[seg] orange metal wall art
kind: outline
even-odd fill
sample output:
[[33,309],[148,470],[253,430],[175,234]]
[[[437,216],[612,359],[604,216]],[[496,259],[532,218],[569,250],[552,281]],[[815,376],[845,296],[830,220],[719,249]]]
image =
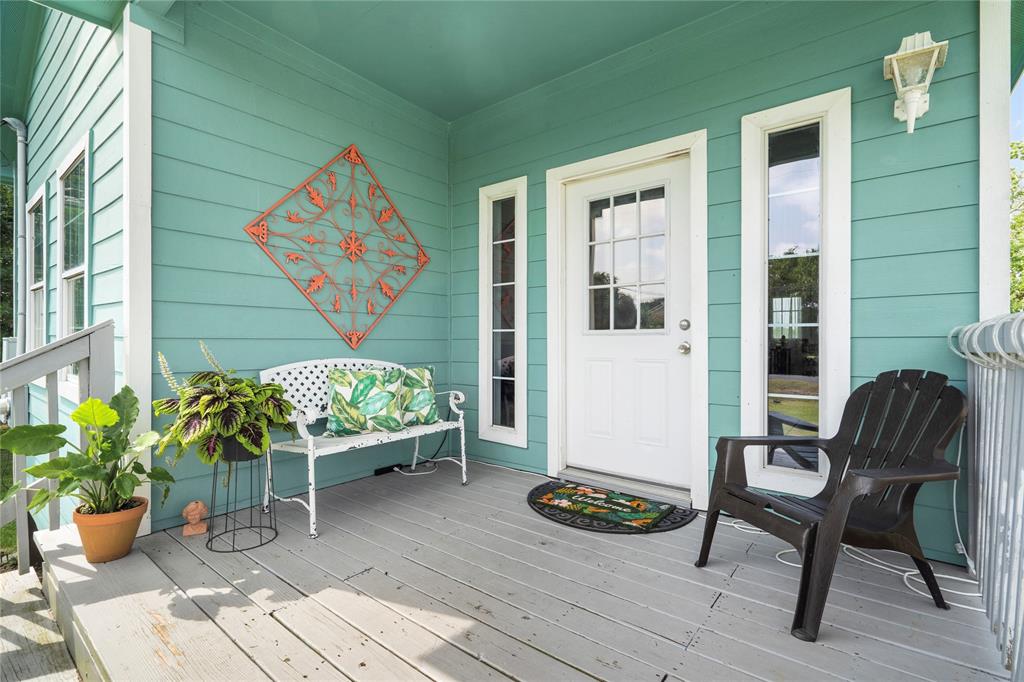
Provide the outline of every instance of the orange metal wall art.
[[301,183],[246,227],[245,231],[342,338],[355,350],[362,343],[429,262],[429,258],[354,143]]

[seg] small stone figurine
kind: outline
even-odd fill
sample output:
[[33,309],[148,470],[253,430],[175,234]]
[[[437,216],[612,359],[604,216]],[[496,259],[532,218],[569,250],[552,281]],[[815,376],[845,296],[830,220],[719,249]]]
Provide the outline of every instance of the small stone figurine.
[[207,505],[203,502],[199,500],[193,500],[185,506],[182,512],[182,516],[187,522],[182,531],[183,537],[205,534],[208,528],[208,524],[204,519],[208,511]]

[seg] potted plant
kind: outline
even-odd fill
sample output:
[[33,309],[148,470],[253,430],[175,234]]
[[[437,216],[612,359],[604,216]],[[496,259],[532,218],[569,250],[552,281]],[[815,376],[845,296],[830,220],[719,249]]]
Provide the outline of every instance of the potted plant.
[[294,436],[298,432],[290,417],[294,406],[284,398],[284,387],[273,383],[261,384],[253,379],[234,376],[234,370],[224,370],[201,340],[201,348],[212,369],[193,374],[182,383],[175,379],[162,353],[157,353],[162,373],[176,397],[160,399],[153,402],[155,415],[171,415],[174,420],[165,426],[164,435],[159,442],[159,454],[172,445],[175,449],[174,462],[178,461],[189,448],[193,448],[198,458],[209,465],[221,460],[229,464],[229,478],[232,463],[256,459],[268,451],[270,444],[270,429],[279,429]]
[[[162,467],[154,466],[147,470],[140,460],[141,454],[158,442],[159,435],[152,431],[144,433],[132,440],[130,434],[139,413],[139,402],[131,387],[125,386],[107,403],[92,397],[77,407],[70,416],[79,427],[85,439],[84,450],[62,436],[67,427],[61,424],[23,425],[12,428],[3,435],[3,448],[20,455],[35,456],[65,449],[65,455],[26,468],[25,472],[34,477],[57,481],[56,489],[39,489],[28,504],[31,511],[39,511],[54,498],[73,497],[80,501],[73,515],[87,560],[93,563],[112,561],[129,553],[149,501],[133,494],[136,488],[146,481],[163,488],[162,499],[166,499],[173,477]],[[15,486],[5,491],[4,500],[10,497],[19,489]]]

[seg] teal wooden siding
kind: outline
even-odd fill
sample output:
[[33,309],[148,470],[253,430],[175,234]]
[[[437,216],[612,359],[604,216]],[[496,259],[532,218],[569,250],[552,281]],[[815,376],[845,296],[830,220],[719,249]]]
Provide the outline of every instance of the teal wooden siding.
[[[449,385],[449,253],[447,124],[288,40],[222,3],[177,3],[170,19],[185,23],[185,45],[153,35],[153,348],[165,353],[176,372],[187,374],[206,367],[195,339],[204,339],[224,364],[250,376],[269,366],[320,357],[372,357],[413,365],[435,365],[439,386]],[[243,231],[242,227],[351,142],[357,144],[432,259],[429,265],[364,343],[353,353]],[[411,458],[411,442],[323,459],[317,464],[319,484],[327,485],[370,474],[375,468]],[[189,455],[173,471],[178,479],[166,506],[153,508],[153,529],[181,524],[180,510],[190,499],[210,497],[210,469]],[[305,490],[306,457],[280,455],[274,463],[279,494]],[[169,394],[163,378],[154,372],[154,396]],[[422,444],[428,455],[440,441],[433,437]]]
[[57,190],[58,186],[57,167],[84,137],[88,137],[89,177],[86,182],[89,195],[87,274],[89,281],[88,320],[115,319],[117,378],[121,381],[121,351],[124,334],[121,311],[122,243],[122,44],[119,27],[111,31],[59,12],[47,10],[44,18],[25,117],[29,132],[28,193],[31,197],[45,183],[47,230],[47,284],[48,292],[47,337],[50,341],[58,336],[57,288],[60,283],[57,246],[58,222]]
[[[452,381],[475,405],[477,393],[477,188],[520,175],[529,175],[529,448],[524,450],[469,438],[470,453],[479,459],[539,472],[546,468],[545,172],[550,168],[699,129],[708,128],[710,416],[711,458],[716,437],[739,430],[740,222],[740,120],[743,115],[850,85],[853,91],[852,286],[852,382],[855,387],[886,368],[921,367],[943,371],[964,389],[965,366],[946,350],[945,335],[952,326],[977,320],[978,7],[972,3],[874,3],[734,5],[690,26],[683,27],[453,123],[450,138],[452,181]],[[881,57],[898,49],[902,36],[929,29],[937,40],[949,39],[949,60],[934,78],[931,109],[912,136],[892,117],[893,85],[881,78]],[[929,557],[955,562],[950,484],[927,485],[919,499],[919,528]],[[477,412],[470,411],[470,433],[476,432]]]
[[[87,298],[87,323],[110,319],[115,320],[115,368],[117,384],[123,381],[122,256],[122,51],[121,27],[109,30],[59,12],[45,10],[24,117],[29,131],[27,181],[29,198],[43,187],[46,223],[46,340],[53,340],[61,335],[57,291],[61,283],[58,247],[58,166],[86,137],[88,207],[86,256]],[[34,423],[46,422],[46,391],[41,387],[30,387],[30,417]],[[73,439],[77,429],[68,416],[76,402],[60,399],[60,421],[68,426]],[[62,503],[62,518],[68,521],[74,504],[69,498]]]

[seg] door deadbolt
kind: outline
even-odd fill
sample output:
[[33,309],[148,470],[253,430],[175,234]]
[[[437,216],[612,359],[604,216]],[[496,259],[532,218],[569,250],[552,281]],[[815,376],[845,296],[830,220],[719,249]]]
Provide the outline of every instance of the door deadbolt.
[[688,330],[691,325],[690,321],[687,319],[681,319],[679,323],[679,328],[684,331]]

